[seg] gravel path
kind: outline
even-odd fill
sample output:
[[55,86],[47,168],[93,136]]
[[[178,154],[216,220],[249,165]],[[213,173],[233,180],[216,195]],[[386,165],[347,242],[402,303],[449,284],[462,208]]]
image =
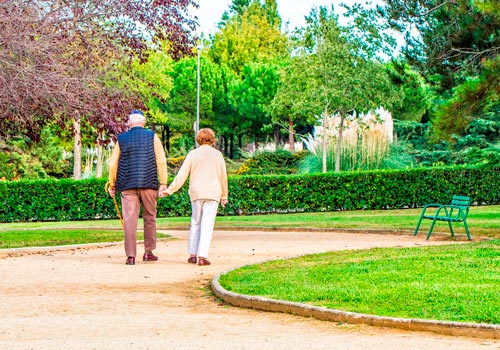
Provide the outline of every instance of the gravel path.
[[224,305],[214,298],[208,288],[211,279],[218,273],[239,266],[265,260],[283,258],[321,251],[389,246],[413,246],[445,243],[437,241],[426,242],[424,237],[339,233],[285,232],[246,232],[216,231],[211,251],[212,266],[201,267],[186,263],[187,232],[167,232],[178,239],[159,242],[155,252],[161,260],[151,263],[137,262],[135,266],[126,266],[122,244],[113,244],[33,251],[27,250],[0,251],[0,350],[41,350],[96,349],[100,350],[193,349],[235,350],[244,349],[316,349],[349,349],[394,350],[451,349],[455,350],[500,349],[500,341],[446,336],[421,332],[411,332],[360,325],[339,324],[285,314],[263,312]]

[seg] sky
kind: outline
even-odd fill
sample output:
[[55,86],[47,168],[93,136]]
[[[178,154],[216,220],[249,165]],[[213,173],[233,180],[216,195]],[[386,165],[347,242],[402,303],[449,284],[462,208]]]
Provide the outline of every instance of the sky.
[[[340,3],[345,3],[349,5],[356,3],[364,3],[364,1],[357,0],[277,0],[278,11],[284,23],[289,22],[290,31],[296,27],[301,27],[305,25],[304,16],[308,15],[313,7],[325,6],[330,8],[333,3],[336,10],[341,10]],[[220,20],[224,11],[228,10],[232,0],[198,0],[197,2],[201,7],[192,13],[198,17],[198,22],[200,25],[200,33],[211,34],[215,32],[217,24]]]

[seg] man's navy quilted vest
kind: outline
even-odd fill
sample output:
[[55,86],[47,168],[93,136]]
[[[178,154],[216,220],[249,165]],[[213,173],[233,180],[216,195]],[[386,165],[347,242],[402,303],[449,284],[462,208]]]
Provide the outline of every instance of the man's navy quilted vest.
[[154,147],[154,133],[141,127],[134,127],[129,131],[118,136],[118,142],[120,149],[120,156],[119,160],[116,187],[117,192],[135,188],[148,189],[158,189],[158,181],[157,168]]

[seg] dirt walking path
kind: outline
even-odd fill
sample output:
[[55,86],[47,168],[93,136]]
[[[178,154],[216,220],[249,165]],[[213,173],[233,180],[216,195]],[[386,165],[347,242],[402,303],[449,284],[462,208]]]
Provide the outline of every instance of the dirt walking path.
[[290,315],[235,308],[218,302],[207,289],[211,279],[220,272],[239,266],[266,260],[332,250],[390,246],[412,246],[442,243],[436,241],[426,242],[424,237],[366,234],[294,232],[242,232],[216,231],[211,250],[211,266],[201,267],[186,263],[187,232],[168,232],[178,239],[159,242],[156,252],[160,259],[157,263],[145,263],[140,260],[133,266],[126,266],[122,244],[115,244],[38,252],[0,251],[0,350],[98,350],[215,349],[219,350],[268,349],[292,350],[311,349],[345,349],[396,350],[451,349],[455,350],[500,349],[500,341],[446,336],[420,332],[411,332],[360,325],[339,324]]

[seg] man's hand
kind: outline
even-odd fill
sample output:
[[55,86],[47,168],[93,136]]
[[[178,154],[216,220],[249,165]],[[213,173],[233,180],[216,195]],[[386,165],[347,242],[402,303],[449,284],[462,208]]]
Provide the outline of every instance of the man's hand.
[[116,192],[115,187],[109,187],[108,190],[108,192],[111,197],[115,197]]
[[220,202],[223,207],[225,207],[228,202],[228,199],[221,199],[221,201]]
[[167,191],[167,186],[165,185],[160,185],[160,187],[158,191],[158,195],[160,198],[163,197],[167,196],[169,194],[165,191]]

